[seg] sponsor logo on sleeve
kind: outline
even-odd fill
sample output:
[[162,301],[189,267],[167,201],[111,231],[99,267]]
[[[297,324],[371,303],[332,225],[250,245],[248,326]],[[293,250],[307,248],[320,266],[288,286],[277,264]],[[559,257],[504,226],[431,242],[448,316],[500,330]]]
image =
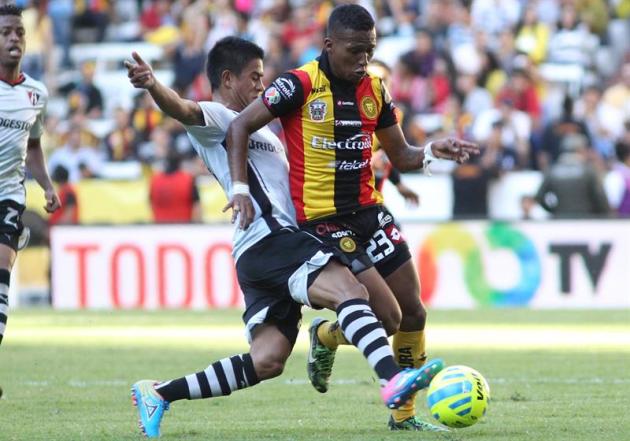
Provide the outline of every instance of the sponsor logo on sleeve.
[[280,93],[276,87],[272,86],[265,91],[264,98],[267,103],[272,105],[275,104],[279,103],[281,98]]
[[295,92],[296,87],[292,80],[288,78],[279,78],[274,81],[273,85],[280,93],[283,97],[288,98],[292,97]]

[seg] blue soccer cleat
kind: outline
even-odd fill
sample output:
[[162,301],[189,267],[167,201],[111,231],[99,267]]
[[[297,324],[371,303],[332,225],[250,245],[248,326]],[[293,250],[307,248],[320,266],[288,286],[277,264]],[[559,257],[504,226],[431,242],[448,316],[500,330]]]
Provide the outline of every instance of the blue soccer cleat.
[[160,437],[160,425],[164,412],[169,409],[169,403],[162,398],[155,390],[154,385],[159,383],[154,380],[142,380],[135,383],[131,388],[132,402],[137,407],[139,415],[139,426],[145,436],[149,438]]
[[416,369],[406,369],[400,372],[390,379],[386,385],[381,388],[381,396],[386,406],[391,409],[397,409],[407,401],[414,392],[428,387],[434,376],[443,369],[444,365],[443,361],[439,359],[435,359]]

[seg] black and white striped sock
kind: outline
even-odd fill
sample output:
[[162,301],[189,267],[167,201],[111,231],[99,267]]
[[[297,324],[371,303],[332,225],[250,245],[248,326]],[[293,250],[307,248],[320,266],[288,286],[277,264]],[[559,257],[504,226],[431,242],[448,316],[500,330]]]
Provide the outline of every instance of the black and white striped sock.
[[209,366],[203,371],[188,375],[184,377],[162,383],[156,386],[155,390],[168,402],[184,399],[197,399],[230,395],[233,391],[253,386],[259,382],[250,354],[246,353],[219,360]]
[[9,303],[8,296],[10,281],[10,272],[5,269],[0,269],[0,345],[2,342],[5,331],[8,317],[8,311]]
[[338,306],[337,311],[338,320],[345,336],[350,342],[360,350],[383,383],[389,380],[401,370],[395,361],[393,351],[387,339],[386,333],[381,324],[376,318],[367,301],[360,299],[354,299],[345,302]]

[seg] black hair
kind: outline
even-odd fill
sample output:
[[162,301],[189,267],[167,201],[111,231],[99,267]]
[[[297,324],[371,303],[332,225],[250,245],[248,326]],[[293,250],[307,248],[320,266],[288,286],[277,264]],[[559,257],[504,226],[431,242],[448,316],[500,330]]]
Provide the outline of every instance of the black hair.
[[333,9],[328,20],[327,31],[328,36],[337,31],[348,29],[355,31],[371,31],[375,26],[375,22],[373,18],[367,10],[361,6],[356,4],[344,4],[338,6]]
[[206,66],[206,73],[213,90],[217,90],[221,84],[221,75],[226,69],[236,75],[240,75],[245,66],[254,59],[264,59],[264,50],[254,43],[238,37],[229,36],[218,41],[208,54]]
[[69,172],[64,166],[60,165],[56,166],[52,173],[51,177],[53,181],[59,183],[64,184],[68,182],[69,178]]
[[14,4],[8,4],[0,6],[0,16],[16,16],[20,17],[22,16],[22,12],[23,10]]

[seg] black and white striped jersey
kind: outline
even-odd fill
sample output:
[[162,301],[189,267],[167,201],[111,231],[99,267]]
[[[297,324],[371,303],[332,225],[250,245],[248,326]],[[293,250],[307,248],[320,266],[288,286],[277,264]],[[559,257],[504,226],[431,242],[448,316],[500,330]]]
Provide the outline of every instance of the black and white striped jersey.
[[22,73],[16,83],[10,83],[0,80],[0,200],[10,199],[20,204],[25,204],[26,192],[23,184],[25,177],[25,163],[28,139],[42,137],[44,122],[44,115],[48,98],[48,92],[44,84]]
[[[295,213],[289,192],[288,179],[288,164],[284,147],[278,137],[266,126],[250,136],[248,160],[248,183],[252,200],[256,211],[254,220],[246,231],[236,227],[233,242],[233,253],[235,260],[247,249],[275,230],[287,226],[296,226]],[[225,140],[229,125],[238,113],[217,102],[199,102],[204,116],[206,126],[186,126],[187,133],[195,149],[205,163],[210,172],[215,176],[229,198],[232,190]]]

